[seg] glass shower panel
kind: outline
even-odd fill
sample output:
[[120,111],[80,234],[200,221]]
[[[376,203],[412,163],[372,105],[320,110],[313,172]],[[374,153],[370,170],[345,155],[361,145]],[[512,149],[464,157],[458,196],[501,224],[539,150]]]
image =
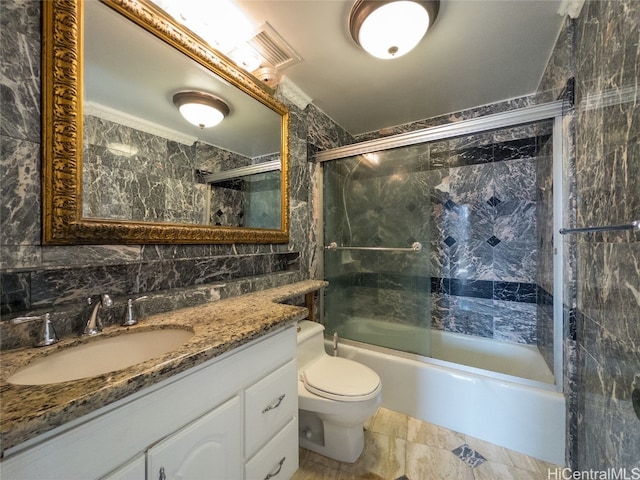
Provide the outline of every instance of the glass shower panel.
[[428,166],[428,145],[417,145],[341,159],[324,164],[324,246],[336,245],[332,248],[325,248],[324,261],[325,277],[329,282],[324,301],[324,319],[327,335],[337,332],[340,337],[425,356],[430,354],[431,305],[429,261],[430,201],[430,176]]
[[[525,362],[517,375],[552,384],[555,353],[554,324],[553,165],[557,162],[553,139],[553,121],[544,120],[438,139],[420,144],[323,162],[324,277],[330,282],[324,297],[324,320],[327,335],[336,332],[343,338],[475,367],[510,374],[517,362]],[[423,246],[419,253],[411,248],[416,241]],[[502,359],[502,350],[518,358]],[[526,360],[531,353],[536,360]]]

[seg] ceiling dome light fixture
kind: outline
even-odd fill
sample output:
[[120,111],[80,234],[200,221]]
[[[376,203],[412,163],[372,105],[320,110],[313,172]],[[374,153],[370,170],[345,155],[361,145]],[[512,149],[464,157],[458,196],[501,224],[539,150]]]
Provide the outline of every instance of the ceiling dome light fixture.
[[383,59],[397,58],[409,52],[420,42],[427,30],[434,22],[439,10],[439,0],[357,0],[351,10],[349,20],[349,30],[356,43],[373,56]]
[[173,95],[173,102],[187,121],[201,128],[209,128],[218,124],[229,114],[230,110],[227,104],[220,99],[208,93],[197,91],[181,91]]

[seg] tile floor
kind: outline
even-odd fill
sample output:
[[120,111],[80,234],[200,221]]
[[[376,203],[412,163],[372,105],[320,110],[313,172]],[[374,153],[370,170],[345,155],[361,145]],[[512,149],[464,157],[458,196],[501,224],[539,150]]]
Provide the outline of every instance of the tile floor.
[[355,464],[342,463],[300,448],[300,467],[291,480],[540,480],[549,478],[548,468],[555,470],[555,466],[511,450],[386,409],[381,407],[365,426],[365,450]]

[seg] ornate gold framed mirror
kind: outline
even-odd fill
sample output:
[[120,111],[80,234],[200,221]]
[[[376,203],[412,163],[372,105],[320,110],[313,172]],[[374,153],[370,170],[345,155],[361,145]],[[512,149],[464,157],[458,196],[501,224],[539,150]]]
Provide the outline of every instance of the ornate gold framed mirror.
[[[284,243],[289,241],[288,156],[288,108],[274,98],[272,91],[147,0],[96,0],[76,1],[55,0],[43,2],[43,244]],[[194,126],[157,125],[157,119],[175,114],[176,122],[183,121],[172,99],[178,91],[197,86],[230,103],[217,138]],[[119,22],[116,35],[106,30],[101,38],[88,38],[100,29],[87,23],[97,10],[104,9],[110,20],[98,19],[97,25]],[[163,58],[162,68],[133,59],[132,68],[119,65],[134,47],[146,48],[140,55],[144,62]],[[114,70],[132,71],[136,65],[140,71],[158,72],[151,78],[124,78]],[[100,53],[92,49],[106,45],[107,59],[117,61],[110,66],[94,64]],[[95,86],[96,77],[112,92],[113,106]],[[152,100],[145,100],[159,79],[177,82],[159,85],[160,93]],[[140,110],[128,111],[139,98]],[[176,157],[189,162],[176,166]],[[174,193],[179,191],[185,194],[176,200]],[[128,86],[137,86],[138,90],[129,91]],[[176,65],[167,62],[175,57]]]

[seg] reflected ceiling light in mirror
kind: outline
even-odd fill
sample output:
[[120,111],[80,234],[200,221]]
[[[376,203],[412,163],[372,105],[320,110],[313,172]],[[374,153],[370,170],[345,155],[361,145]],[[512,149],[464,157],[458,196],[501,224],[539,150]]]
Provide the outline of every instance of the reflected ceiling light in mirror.
[[409,52],[418,44],[435,20],[439,9],[439,0],[390,0],[386,1],[372,0],[357,0],[352,7],[349,18],[349,27],[351,35],[357,44],[374,57],[385,59],[397,58]]
[[208,93],[196,91],[181,91],[173,95],[173,102],[185,119],[191,123],[201,128],[210,128],[220,123],[230,112],[228,105],[220,99]]
[[245,44],[232,50],[228,55],[239,67],[244,69],[245,71],[252,72],[259,68],[263,61],[263,58],[252,48]]
[[157,5],[179,22],[184,25],[222,53],[227,54],[237,46],[247,41],[253,34],[255,30],[255,25],[237,5],[233,0],[151,0]]
[[363,154],[363,158],[371,165],[374,166],[379,165],[381,158],[380,160],[380,155],[377,153],[366,153],[368,154]]

